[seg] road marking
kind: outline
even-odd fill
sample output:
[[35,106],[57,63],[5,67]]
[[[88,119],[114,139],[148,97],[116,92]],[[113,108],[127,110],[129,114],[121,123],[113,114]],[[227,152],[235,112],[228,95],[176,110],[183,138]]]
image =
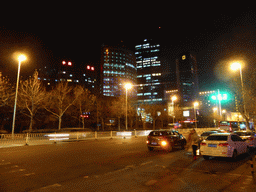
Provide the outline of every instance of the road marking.
[[12,163],[8,162],[6,163],[0,163],[0,165],[7,165]]
[[39,190],[43,189],[47,189],[56,187],[60,187],[61,185],[57,183],[55,184],[44,187],[37,189]]
[[140,166],[143,166],[147,164],[153,163],[153,161],[148,161],[150,162],[141,163]]
[[153,184],[157,183],[157,180],[150,180],[146,182],[145,185],[148,186],[155,185]]
[[8,172],[8,173],[12,173],[25,171],[25,169],[19,169],[17,170],[13,170]]
[[24,174],[24,176],[36,175],[34,174],[36,173],[27,173],[29,174]]

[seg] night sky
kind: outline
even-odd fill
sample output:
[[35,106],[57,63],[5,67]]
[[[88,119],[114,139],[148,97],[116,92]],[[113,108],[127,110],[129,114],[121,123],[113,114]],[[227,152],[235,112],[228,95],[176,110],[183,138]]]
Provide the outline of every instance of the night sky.
[[196,53],[199,71],[200,90],[207,90],[225,87],[229,72],[228,65],[233,60],[242,60],[245,65],[243,69],[245,74],[253,68],[256,52],[256,27],[255,29],[256,13],[249,5],[203,5],[192,3],[159,4],[153,4],[140,5],[123,3],[111,4],[106,3],[98,5],[100,3],[76,4],[71,3],[58,5],[43,4],[39,6],[34,6],[24,5],[23,7],[17,6],[3,13],[2,20],[0,24],[0,69],[5,76],[7,74],[16,80],[17,68],[17,62],[14,58],[13,52],[22,52],[27,54],[28,60],[21,66],[21,75],[32,74],[35,68],[46,65],[56,65],[63,59],[68,59],[79,65],[80,64],[91,62],[95,63],[99,60],[100,48],[103,43],[123,41],[129,47],[133,48],[137,43],[141,43],[143,39],[148,37],[157,39],[168,47],[169,57],[174,64],[177,55],[184,51],[192,51]]

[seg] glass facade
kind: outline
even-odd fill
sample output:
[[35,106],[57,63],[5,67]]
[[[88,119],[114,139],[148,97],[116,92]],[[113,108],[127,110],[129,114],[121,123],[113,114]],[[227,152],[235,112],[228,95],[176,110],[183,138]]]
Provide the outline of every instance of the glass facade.
[[[102,83],[102,94],[105,96],[112,96],[117,97],[125,93],[125,89],[124,87],[125,83],[131,83],[132,85],[136,85],[137,71],[136,66],[136,62],[135,58],[134,53],[130,51],[123,48],[114,47],[108,46],[103,46],[102,49],[101,65],[102,71],[101,75]],[[136,89],[132,89],[129,93],[135,96],[136,92]]]
[[159,58],[160,49],[160,45],[156,43],[150,39],[144,39],[143,43],[135,46],[135,52],[137,67],[137,79],[138,87],[137,91],[138,103],[147,102],[153,103],[158,102],[162,102],[164,98],[163,97],[162,71],[162,63]]

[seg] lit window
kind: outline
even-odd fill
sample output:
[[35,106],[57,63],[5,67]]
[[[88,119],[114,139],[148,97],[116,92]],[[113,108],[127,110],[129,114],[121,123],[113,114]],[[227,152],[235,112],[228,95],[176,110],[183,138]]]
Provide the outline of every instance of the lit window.
[[91,70],[94,71],[94,67],[91,67]]
[[67,63],[64,61],[62,61],[62,64],[65,65]]
[[87,68],[89,71],[91,67],[88,65],[87,64]]
[[73,64],[70,62],[68,62],[68,65],[71,66]]
[[67,82],[72,82],[72,79],[67,79]]

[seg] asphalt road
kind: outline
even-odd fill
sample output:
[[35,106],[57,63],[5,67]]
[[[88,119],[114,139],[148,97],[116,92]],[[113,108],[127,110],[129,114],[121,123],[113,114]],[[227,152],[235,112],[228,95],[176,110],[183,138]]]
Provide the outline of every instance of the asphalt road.
[[253,178],[251,172],[250,155],[241,155],[236,162],[225,158],[214,158],[209,160],[205,160],[200,156],[195,162],[191,155],[185,151],[180,149],[176,149],[172,152],[158,151],[148,152],[145,142],[146,137],[140,137],[129,139],[108,139],[61,143],[57,144],[4,148],[0,149],[0,191],[32,191],[36,192],[43,191],[89,191],[109,191],[113,192],[128,191],[138,192],[153,191],[218,191],[255,191],[255,185],[252,185]]

